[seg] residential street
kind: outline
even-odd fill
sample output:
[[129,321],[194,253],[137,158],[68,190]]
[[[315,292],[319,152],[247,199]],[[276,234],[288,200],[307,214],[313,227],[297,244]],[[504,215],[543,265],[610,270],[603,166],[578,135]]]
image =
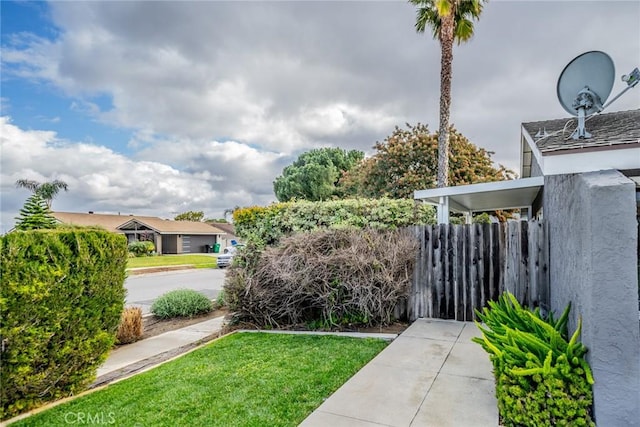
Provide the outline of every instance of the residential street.
[[216,298],[217,294],[223,287],[226,270],[220,269],[192,269],[132,276],[128,277],[125,282],[125,286],[127,290],[126,302],[127,306],[141,306],[143,310],[143,314],[149,313],[151,305],[156,298],[169,291],[182,288],[193,289],[202,293],[212,299]]

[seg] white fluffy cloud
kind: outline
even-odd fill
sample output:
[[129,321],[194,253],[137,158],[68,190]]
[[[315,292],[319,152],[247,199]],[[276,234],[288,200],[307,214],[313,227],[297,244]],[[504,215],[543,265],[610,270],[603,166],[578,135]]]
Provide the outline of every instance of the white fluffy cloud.
[[[13,185],[17,179],[32,179],[42,182],[60,178],[69,185],[69,192],[59,194],[53,206],[56,211],[90,211],[146,214],[170,218],[179,212],[190,210],[202,210],[211,215],[220,215],[226,208],[253,203],[267,203],[273,200],[271,180],[281,169],[281,155],[270,153],[263,154],[245,145],[234,142],[219,143],[214,141],[201,143],[187,141],[159,143],[155,148],[141,153],[146,160],[130,159],[102,146],[58,140],[54,132],[24,131],[13,125],[7,117],[1,117],[0,124],[1,171],[0,175],[2,204],[2,232],[12,227],[15,214],[28,196],[27,190],[16,190]],[[167,158],[182,168],[167,165]]]
[[[145,2],[50,2],[56,36],[48,40],[24,33],[11,35],[3,46],[2,74],[51,89],[69,101],[70,110],[131,134],[128,140],[131,157],[122,156],[114,147],[58,140],[54,134],[20,129],[3,120],[2,187],[2,212],[16,212],[25,195],[12,188],[17,178],[51,179],[64,178],[71,188],[55,202],[56,209],[110,211],[125,210],[166,216],[188,209],[201,209],[213,214],[236,205],[261,204],[273,199],[272,181],[300,152],[325,145],[366,151],[404,123],[427,123],[433,131],[438,127],[440,48],[429,34],[419,35],[414,32],[415,8],[401,0],[382,2]],[[566,62],[587,50],[604,50],[614,58],[619,76],[640,64],[640,30],[637,24],[639,2],[533,2],[491,1],[476,26],[475,39],[454,49],[451,122],[474,143],[495,152],[494,160],[518,170],[520,123],[566,116],[555,99],[555,81]],[[640,103],[640,88],[617,101],[615,110],[637,108]],[[12,99],[2,99],[3,105],[11,105]],[[614,93],[622,88],[618,81]]]

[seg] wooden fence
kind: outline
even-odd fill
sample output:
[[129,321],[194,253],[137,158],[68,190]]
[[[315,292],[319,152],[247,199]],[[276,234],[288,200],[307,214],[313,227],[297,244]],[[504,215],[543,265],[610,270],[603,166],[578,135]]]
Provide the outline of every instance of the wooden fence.
[[411,293],[407,301],[405,314],[411,320],[421,317],[427,317],[468,321],[474,319],[474,309],[481,309],[488,300],[494,300],[505,290],[512,292],[522,304],[532,307],[540,306],[547,308],[549,299],[548,247],[545,222],[540,221],[515,221],[506,223],[487,224],[416,226],[411,228],[421,243],[415,269]]

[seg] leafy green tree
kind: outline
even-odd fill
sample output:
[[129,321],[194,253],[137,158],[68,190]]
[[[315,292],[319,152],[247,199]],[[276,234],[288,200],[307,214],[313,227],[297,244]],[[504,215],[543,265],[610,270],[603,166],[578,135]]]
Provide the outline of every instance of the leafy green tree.
[[450,115],[453,50],[454,41],[460,43],[469,40],[473,35],[473,20],[478,20],[486,0],[408,0],[417,7],[417,12],[415,28],[420,33],[424,33],[427,27],[431,27],[433,37],[439,40],[441,48],[440,99],[439,120],[439,134],[438,147],[439,151],[437,183],[438,187],[446,187],[448,183],[449,121]]
[[364,153],[357,150],[348,151],[338,148],[321,148],[302,153],[294,163],[284,168],[282,175],[277,177],[274,183],[274,189],[277,199],[282,202],[294,199],[301,199],[313,201],[327,200],[336,197],[342,197],[342,191],[338,184],[343,174],[348,171],[364,158]]
[[[376,153],[362,162],[345,176],[341,182],[344,192],[353,196],[372,197],[412,198],[415,190],[427,189],[436,187],[438,164],[438,133],[430,133],[426,125],[419,124],[415,126],[407,124],[407,130],[396,127],[393,133],[383,141],[375,144]],[[491,158],[492,153],[471,143],[468,139],[451,127],[450,136],[451,149],[449,155],[449,181],[454,185],[458,185],[512,179],[515,174],[502,166],[494,167]]]
[[174,220],[179,221],[192,221],[199,222],[203,221],[204,217],[204,212],[202,211],[189,211],[178,214],[174,218]]
[[68,185],[64,181],[56,180],[49,182],[40,183],[34,180],[20,179],[16,181],[16,188],[25,188],[40,196],[46,203],[49,209],[51,208],[52,201],[61,190],[68,191]]
[[30,196],[26,201],[23,207],[20,211],[20,216],[15,218],[17,221],[15,226],[16,230],[24,231],[38,229],[50,229],[55,228],[57,224],[56,220],[52,215],[50,210],[45,200],[37,193]]
[[204,222],[211,223],[228,223],[228,220],[225,218],[208,218],[204,220]]

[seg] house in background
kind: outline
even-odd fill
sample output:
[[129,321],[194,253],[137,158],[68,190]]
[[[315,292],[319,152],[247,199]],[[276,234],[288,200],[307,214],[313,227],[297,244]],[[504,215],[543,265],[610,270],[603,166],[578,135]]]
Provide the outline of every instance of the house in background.
[[239,242],[239,240],[236,234],[234,225],[230,223],[221,222],[207,221],[208,224],[218,229],[222,230],[226,234],[223,234],[218,242],[221,246],[221,251],[226,247],[233,246]]
[[60,223],[83,226],[99,226],[109,231],[124,234],[129,243],[137,241],[152,241],[156,248],[156,252],[160,254],[178,254],[210,252],[212,247],[217,243],[222,244],[222,237],[225,232],[204,222],[182,221],[165,220],[158,217],[128,215],[96,214],[92,212],[86,213],[54,212],[53,215]]

